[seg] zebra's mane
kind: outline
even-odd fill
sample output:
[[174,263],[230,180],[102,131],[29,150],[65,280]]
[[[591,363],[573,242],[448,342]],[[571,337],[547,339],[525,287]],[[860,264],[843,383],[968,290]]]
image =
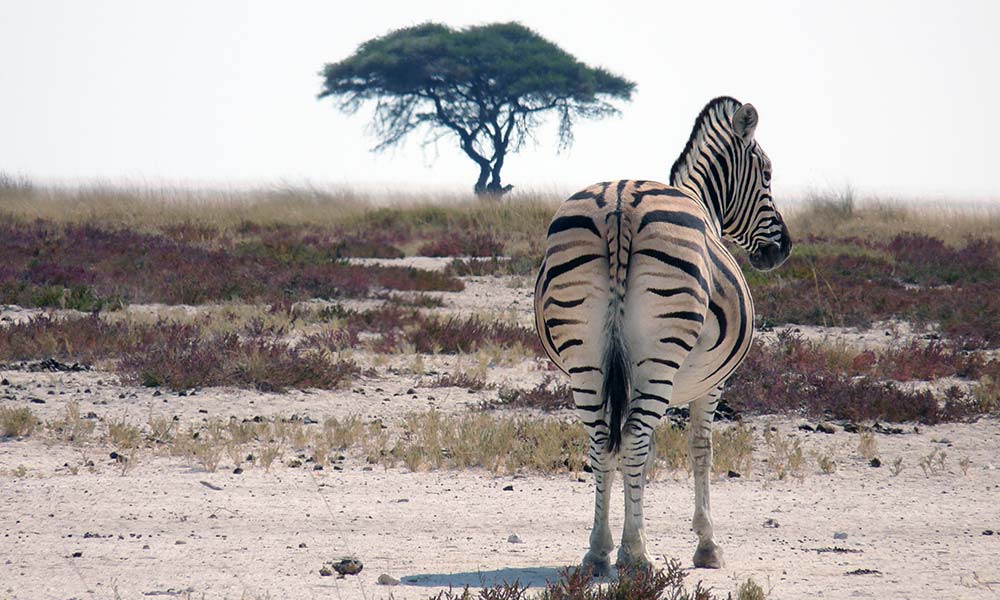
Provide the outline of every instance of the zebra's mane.
[[706,125],[708,124],[718,108],[724,105],[731,105],[734,113],[743,103],[729,96],[720,96],[708,102],[695,120],[691,134],[683,150],[671,167],[669,180],[671,185],[676,184],[676,176],[682,167],[686,164],[686,160],[703,130]]

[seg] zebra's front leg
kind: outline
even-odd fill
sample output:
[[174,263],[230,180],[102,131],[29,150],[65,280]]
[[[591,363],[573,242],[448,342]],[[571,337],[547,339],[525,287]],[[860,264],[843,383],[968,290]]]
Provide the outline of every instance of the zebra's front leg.
[[646,548],[646,536],[644,530],[643,499],[648,461],[654,460],[653,435],[653,426],[643,422],[633,413],[623,431],[620,468],[624,481],[625,517],[621,544],[617,558],[618,568],[637,569],[649,569],[653,565]]
[[693,560],[695,568],[722,568],[724,564],[722,549],[715,543],[710,507],[710,481],[713,456],[711,426],[721,389],[719,388],[707,395],[692,402],[690,408],[689,449],[693,467],[695,486],[695,507],[693,519],[693,528],[698,536],[698,544]]
[[590,546],[583,560],[582,569],[596,577],[605,577],[611,574],[609,555],[614,546],[609,523],[609,517],[611,490],[617,468],[617,456],[607,450],[607,427],[604,426],[591,434],[590,461],[596,484],[594,520],[589,542]]

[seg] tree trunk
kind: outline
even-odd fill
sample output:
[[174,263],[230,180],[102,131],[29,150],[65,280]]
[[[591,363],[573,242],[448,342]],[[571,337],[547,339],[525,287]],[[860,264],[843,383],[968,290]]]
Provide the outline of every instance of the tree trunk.
[[490,168],[488,163],[480,164],[480,173],[477,181],[474,187],[474,193],[478,196],[484,196],[489,194],[487,182],[490,174]]
[[[494,198],[499,198],[511,190],[513,185],[501,185],[501,171],[504,164],[504,153],[500,151],[490,170],[490,174],[491,178],[488,185],[485,186],[483,193],[476,192],[481,196],[488,196]],[[483,176],[481,172],[481,182]]]

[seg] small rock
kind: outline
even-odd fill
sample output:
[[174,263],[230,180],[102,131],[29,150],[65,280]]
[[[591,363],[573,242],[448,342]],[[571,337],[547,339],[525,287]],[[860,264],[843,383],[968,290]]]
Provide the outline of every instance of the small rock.
[[342,575],[355,575],[361,572],[363,568],[361,561],[355,558],[344,558],[337,562],[333,563],[333,569],[338,573]]
[[881,467],[881,462],[879,458],[877,457],[873,457],[869,462],[870,467],[877,468]]
[[379,586],[380,585],[394,586],[399,584],[401,581],[387,574],[382,573],[377,579],[376,582]]
[[763,524],[763,527],[768,528],[778,528],[779,524],[776,520],[772,518],[767,518]]
[[4,377],[1,381],[0,379],[0,385],[7,386],[11,385],[10,384],[9,380],[5,378]]
[[514,489],[513,485],[508,485],[504,487],[503,486],[503,491],[514,491]]
[[233,474],[238,475],[243,473],[243,469],[241,467],[237,467],[233,469]]
[[[162,393],[160,390],[156,390],[152,395],[154,397],[158,397],[162,395]],[[88,391],[89,393],[89,390]]]
[[507,539],[508,543],[517,544],[523,543],[522,539],[520,538],[518,534],[514,533],[516,534],[511,534]]
[[872,430],[877,433],[892,435],[896,435],[903,434],[903,429],[898,427],[885,426],[878,422],[875,422],[872,426]]
[[848,534],[844,532],[835,532],[833,536],[834,539],[839,540],[844,540],[848,538]]
[[816,430],[813,427],[806,423],[802,423],[804,424],[799,425],[798,429],[803,431],[812,432]]
[[75,558],[79,558],[82,557],[82,551],[77,551],[72,553],[71,557]]
[[990,536],[994,535],[995,532],[993,530],[987,529],[982,532],[982,535],[986,536]]
[[319,573],[320,575],[325,577],[334,575],[333,574],[333,572],[331,568],[325,565],[324,566],[320,568]]
[[835,427],[827,423],[819,423],[815,428],[817,432],[821,432],[827,434],[833,434],[837,431]]
[[843,424],[843,428],[845,432],[852,433],[859,433],[859,426],[855,423],[849,422]]
[[313,470],[316,471],[320,471],[324,469],[324,467],[323,466],[319,464],[315,464],[313,467]]
[[735,471],[731,470],[729,470],[727,474],[728,479],[729,478],[740,478],[741,474]]
[[881,575],[880,571],[873,569],[860,568],[846,573],[844,575]]
[[144,550],[149,550],[150,548],[151,547],[147,544],[146,544],[141,548]]
[[287,463],[287,466],[291,468],[298,468],[302,466],[302,461],[297,459],[293,459]]
[[406,392],[406,394],[411,395],[416,394],[416,392],[414,388],[409,388]]
[[306,543],[303,542],[298,544],[298,548],[307,548],[307,547]]

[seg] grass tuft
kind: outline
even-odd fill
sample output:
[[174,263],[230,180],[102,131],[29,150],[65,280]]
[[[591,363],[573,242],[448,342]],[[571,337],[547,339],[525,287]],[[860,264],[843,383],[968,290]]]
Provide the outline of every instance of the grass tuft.
[[25,407],[19,408],[0,407],[0,437],[22,437],[30,435],[35,429],[39,422],[30,409]]

